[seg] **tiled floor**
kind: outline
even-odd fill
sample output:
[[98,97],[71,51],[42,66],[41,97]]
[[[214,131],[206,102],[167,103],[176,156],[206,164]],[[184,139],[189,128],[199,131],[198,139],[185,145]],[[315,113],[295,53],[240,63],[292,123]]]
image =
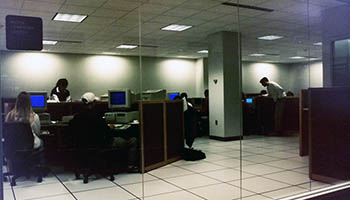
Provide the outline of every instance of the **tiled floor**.
[[[248,200],[260,200],[277,199],[288,196],[327,186],[326,184],[310,181],[308,177],[308,157],[302,158],[298,156],[298,137],[264,137],[250,136],[241,141],[223,142],[202,138],[196,138],[194,148],[203,150],[207,156],[205,160],[190,162],[181,160],[162,168],[151,171],[146,174],[117,174],[114,183],[104,178],[97,179],[91,178],[88,184],[83,184],[81,180],[75,180],[73,173],[63,173],[51,174],[40,184],[30,180],[17,180],[17,186],[11,188],[8,182],[4,184],[5,200],[104,200],[132,200],[137,199],[156,200],[198,200],[202,199],[229,200],[239,199]],[[239,151],[242,146],[243,152]],[[239,161],[242,155],[242,162]]]

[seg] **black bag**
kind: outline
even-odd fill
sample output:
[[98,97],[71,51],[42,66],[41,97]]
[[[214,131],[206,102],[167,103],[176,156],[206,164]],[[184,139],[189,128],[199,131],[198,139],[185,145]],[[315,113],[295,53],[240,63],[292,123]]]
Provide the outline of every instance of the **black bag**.
[[206,157],[205,153],[200,150],[196,150],[191,148],[192,149],[186,148],[185,147],[181,153],[182,158],[187,161],[194,161],[199,160],[207,158]]

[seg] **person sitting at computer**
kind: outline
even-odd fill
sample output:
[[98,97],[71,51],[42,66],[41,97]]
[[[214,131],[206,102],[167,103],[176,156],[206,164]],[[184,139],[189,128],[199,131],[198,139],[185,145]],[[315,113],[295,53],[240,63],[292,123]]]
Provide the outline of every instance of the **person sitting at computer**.
[[186,145],[190,148],[191,148],[195,138],[196,134],[196,112],[193,106],[189,101],[188,103],[187,93],[181,93],[180,96],[182,99],[184,103],[184,126]]
[[34,142],[33,145],[34,149],[39,149],[44,146],[43,145],[43,141],[38,137],[40,133],[40,126],[41,128],[39,117],[32,109],[30,96],[27,92],[23,91],[24,92],[19,93],[16,100],[15,107],[6,115],[5,122],[26,122],[30,123],[32,130],[34,138]]
[[201,111],[200,109],[201,115],[202,116],[209,116],[209,91],[207,88],[204,92],[205,99],[204,100],[202,104]]
[[[82,95],[81,99],[85,106],[81,112],[76,114],[70,122],[70,127],[73,127],[73,131],[76,130],[76,134],[80,143],[84,143],[84,146],[91,146],[99,148],[113,147],[120,148],[128,148],[128,172],[137,172],[138,168],[136,164],[137,160],[137,139],[134,137],[113,137],[110,129],[105,121],[95,110],[96,101],[98,100],[94,93],[88,92]],[[78,130],[74,129],[77,128]]]
[[57,102],[70,102],[71,100],[71,98],[69,90],[66,89],[68,85],[68,80],[64,78],[58,80],[55,87],[51,90],[51,95],[50,93],[51,100],[53,100]]

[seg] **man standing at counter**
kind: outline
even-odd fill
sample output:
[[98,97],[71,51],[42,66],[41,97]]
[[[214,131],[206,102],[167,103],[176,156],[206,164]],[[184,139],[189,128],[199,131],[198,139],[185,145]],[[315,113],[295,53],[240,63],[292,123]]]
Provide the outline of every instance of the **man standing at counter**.
[[275,131],[274,135],[281,135],[283,122],[282,121],[283,117],[284,105],[284,97],[286,97],[286,94],[284,90],[278,83],[271,81],[266,77],[263,77],[260,81],[263,87],[266,87],[268,92],[268,97],[270,97],[274,99],[275,105],[274,113]]

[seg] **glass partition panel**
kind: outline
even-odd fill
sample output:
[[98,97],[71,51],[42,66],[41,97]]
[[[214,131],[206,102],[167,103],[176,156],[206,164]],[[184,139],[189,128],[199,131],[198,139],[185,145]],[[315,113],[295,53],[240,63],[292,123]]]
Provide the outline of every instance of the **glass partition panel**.
[[[241,176],[240,169],[241,108],[240,65],[238,22],[237,7],[224,5],[222,1],[201,0],[187,1],[168,1],[157,0],[145,2],[141,7],[141,42],[140,47],[142,59],[142,101],[144,108],[143,118],[144,150],[145,176],[154,178],[144,182],[144,199],[234,199],[241,198],[240,183]],[[151,123],[156,125],[148,127]]]
[[[1,154],[1,174],[8,172],[1,181],[1,199],[58,199],[62,200],[85,199],[136,199],[142,197],[142,179],[153,179],[153,177],[145,177],[140,173],[142,156],[139,131],[137,94],[141,93],[141,66],[139,54],[140,32],[139,13],[138,8],[145,2],[136,0],[130,1],[100,1],[96,0],[82,1],[5,1],[0,2],[0,30],[1,120],[1,125],[4,150]],[[14,15],[42,18],[43,33],[42,51],[18,50],[10,50],[6,48],[5,16]],[[18,22],[16,27],[29,32],[34,27],[27,27],[27,22]],[[17,45],[24,45],[17,37]],[[27,35],[31,41],[36,35]],[[82,17],[78,23],[72,21]]]

